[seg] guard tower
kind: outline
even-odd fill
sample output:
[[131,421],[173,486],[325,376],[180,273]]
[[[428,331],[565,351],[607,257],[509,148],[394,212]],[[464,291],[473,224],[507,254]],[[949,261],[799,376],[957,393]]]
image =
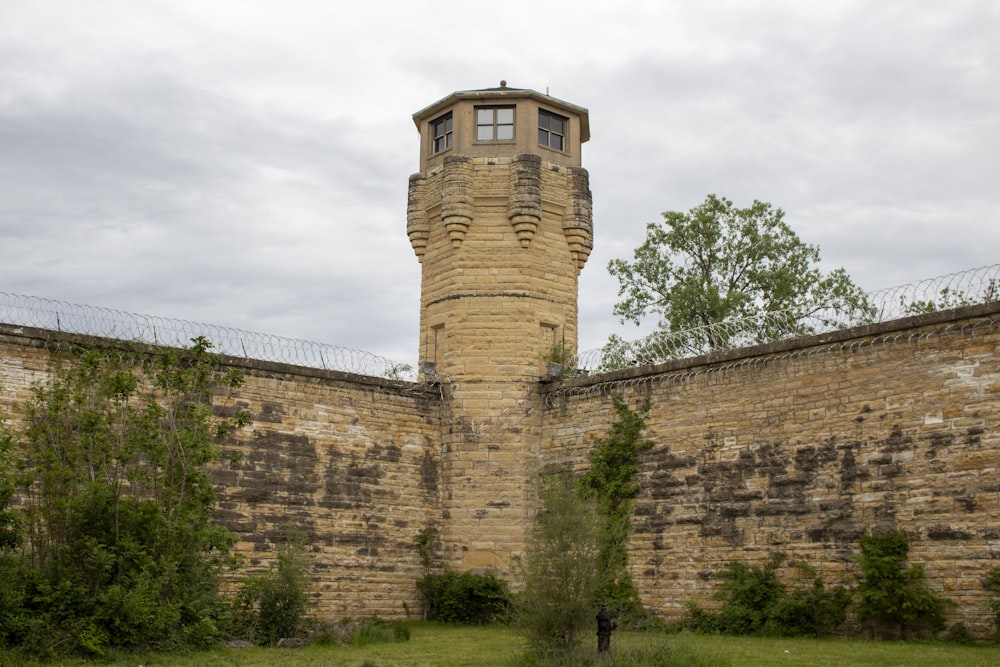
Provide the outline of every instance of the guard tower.
[[419,357],[422,371],[432,371],[456,381],[475,378],[537,379],[546,366],[542,363],[554,346],[576,347],[578,276],[592,249],[591,198],[588,175],[581,165],[581,145],[589,139],[588,112],[582,108],[530,90],[508,88],[503,81],[499,88],[454,93],[413,115],[421,137],[420,172],[410,178],[407,233],[422,267],[422,277]]
[[407,232],[422,267],[419,360],[423,379],[437,378],[450,385],[450,415],[442,431],[442,474],[447,495],[443,498],[441,534],[446,566],[461,570],[491,567],[507,571],[510,557],[521,552],[535,508],[534,484],[540,435],[538,387],[547,377],[548,362],[577,349],[578,277],[592,249],[591,196],[587,171],[581,167],[581,147],[589,138],[588,110],[531,90],[508,88],[503,81],[498,88],[455,92],[413,115],[420,137],[420,171],[410,177]]

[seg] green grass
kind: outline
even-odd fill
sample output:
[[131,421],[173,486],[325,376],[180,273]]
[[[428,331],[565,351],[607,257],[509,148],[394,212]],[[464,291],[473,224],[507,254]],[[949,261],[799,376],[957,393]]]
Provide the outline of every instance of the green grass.
[[[994,667],[1000,664],[1000,646],[965,646],[943,643],[899,642],[875,642],[835,639],[816,640],[796,639],[772,639],[694,635],[666,635],[617,632],[612,637],[613,654],[609,660],[592,663],[589,658],[574,660],[573,665],[601,664],[610,667],[640,666],[645,664],[708,667],[802,666],[819,667]],[[514,631],[501,627],[446,626],[426,623],[412,623],[410,641],[359,646],[312,646],[301,649],[275,649],[219,650],[198,654],[131,656],[101,662],[65,661],[51,664],[75,667],[100,664],[118,667],[269,667],[276,665],[283,667],[541,667],[540,663],[525,658],[525,643]],[[23,664],[10,662],[0,655],[0,665]],[[589,647],[588,655],[596,645],[596,636]],[[660,656],[655,662],[648,661],[649,656]],[[643,662],[635,656],[647,656]]]
[[772,639],[741,637],[719,637],[702,635],[685,637],[693,648],[707,652],[715,649],[733,665],[741,667],[768,666],[781,666],[844,667],[848,666],[869,667],[993,667],[1000,664],[1000,646],[968,646],[936,642],[878,642],[840,639]]

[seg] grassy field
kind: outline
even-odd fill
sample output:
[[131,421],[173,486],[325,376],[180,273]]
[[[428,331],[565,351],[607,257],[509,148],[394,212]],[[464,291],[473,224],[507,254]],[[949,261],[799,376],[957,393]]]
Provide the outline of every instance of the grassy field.
[[[97,663],[71,661],[54,664],[69,666],[96,664],[137,667],[273,667],[492,667],[518,667],[531,664],[523,660],[525,646],[519,636],[509,629],[498,627],[456,627],[417,623],[412,625],[411,641],[358,647],[309,647],[301,649],[257,649],[237,650],[221,649],[213,652],[174,656],[156,655],[136,656]],[[877,642],[832,639],[824,640],[744,638],[714,636],[617,633],[613,637],[613,651],[623,656],[638,650],[694,657],[680,664],[707,667],[801,666],[832,667],[995,667],[1000,664],[1000,646],[964,646],[943,643]],[[622,657],[613,664],[629,664],[628,657]],[[657,666],[675,663],[656,660]],[[0,657],[0,664],[13,664]]]

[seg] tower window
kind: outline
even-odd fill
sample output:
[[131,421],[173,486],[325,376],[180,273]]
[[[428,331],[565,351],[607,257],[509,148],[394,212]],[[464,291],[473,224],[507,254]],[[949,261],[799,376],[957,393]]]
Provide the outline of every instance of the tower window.
[[562,116],[543,110],[539,110],[538,130],[539,140],[539,144],[559,151],[565,151],[565,142],[566,130],[568,119]]
[[514,107],[476,107],[476,113],[477,141],[512,141],[514,137]]
[[450,112],[430,122],[432,140],[432,153],[436,154],[452,147],[453,133],[453,120],[452,113]]

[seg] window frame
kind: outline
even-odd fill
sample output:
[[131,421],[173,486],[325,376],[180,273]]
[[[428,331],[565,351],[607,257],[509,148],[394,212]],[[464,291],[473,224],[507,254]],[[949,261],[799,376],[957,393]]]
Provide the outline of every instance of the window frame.
[[[516,105],[478,105],[474,107],[475,136],[477,143],[512,143],[516,141]],[[511,113],[511,123],[499,123],[499,112],[508,109]],[[492,122],[488,124],[480,122],[480,114],[483,110],[491,112]],[[498,138],[500,129],[510,127],[510,138]],[[482,128],[490,128],[491,138],[480,138]]]
[[[538,108],[538,135],[539,145],[562,153],[567,153],[569,122],[569,118],[543,108]],[[552,120],[558,120],[562,125],[562,132],[557,132],[552,129]],[[552,137],[558,137],[561,147],[556,147],[552,145]],[[543,118],[547,120],[543,128]]]
[[429,122],[430,133],[431,155],[436,155],[452,148],[454,141],[454,121],[453,112],[449,111]]

